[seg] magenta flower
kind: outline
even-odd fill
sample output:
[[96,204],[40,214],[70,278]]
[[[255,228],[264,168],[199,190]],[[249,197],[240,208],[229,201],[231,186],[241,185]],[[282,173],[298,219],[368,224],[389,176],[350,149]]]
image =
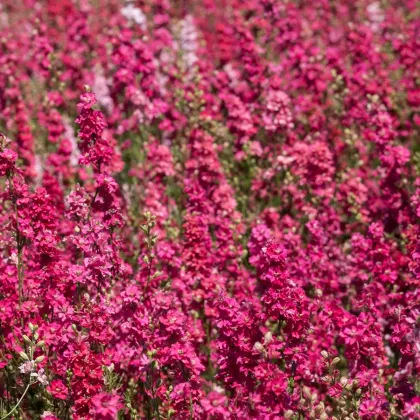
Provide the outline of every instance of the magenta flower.
[[119,411],[123,408],[123,404],[122,404],[118,395],[105,393],[104,392],[94,396],[92,399],[93,413],[98,420],[115,420]]
[[56,379],[52,381],[51,382],[47,388],[46,387],[47,391],[57,399],[66,400],[68,395],[68,390],[67,388],[61,380],[57,379]]

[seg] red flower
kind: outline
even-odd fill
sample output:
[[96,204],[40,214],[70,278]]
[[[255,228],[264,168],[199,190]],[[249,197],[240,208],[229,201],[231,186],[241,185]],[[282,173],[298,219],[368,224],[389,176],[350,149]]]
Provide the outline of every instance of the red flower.
[[68,395],[68,390],[67,388],[61,380],[57,379],[54,379],[46,389],[52,395],[57,399],[66,400]]

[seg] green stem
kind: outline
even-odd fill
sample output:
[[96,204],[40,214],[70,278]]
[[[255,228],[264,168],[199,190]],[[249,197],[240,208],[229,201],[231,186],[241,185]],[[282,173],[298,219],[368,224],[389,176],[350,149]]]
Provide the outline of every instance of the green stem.
[[14,413],[14,412],[19,406],[26,394],[29,389],[30,385],[32,385],[32,381],[29,381],[29,382],[24,392],[21,397],[17,403],[12,409],[10,412],[0,419],[1,420],[3,420],[10,416],[10,415]]

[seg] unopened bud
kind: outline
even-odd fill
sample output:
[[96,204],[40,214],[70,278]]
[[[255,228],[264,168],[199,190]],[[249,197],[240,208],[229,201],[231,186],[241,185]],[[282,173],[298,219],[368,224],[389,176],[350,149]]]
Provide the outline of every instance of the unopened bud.
[[23,335],[23,338],[24,340],[27,344],[31,344],[32,341],[31,340],[27,335]]
[[306,396],[309,400],[311,396],[311,391],[309,387],[305,386],[303,388],[303,393],[305,396],[305,398]]
[[264,347],[263,346],[260,342],[256,342],[254,345],[254,349],[259,352],[263,352],[264,351]]
[[291,418],[294,414],[295,413],[291,410],[287,410],[284,414],[284,417],[287,419]]
[[157,351],[155,350],[151,350],[147,352],[147,356],[150,358],[152,358],[156,355]]
[[323,402],[320,402],[318,406],[315,407],[315,413],[319,415],[320,413],[324,411],[325,406],[324,406]]
[[29,359],[28,355],[24,352],[23,351],[19,353],[20,357],[23,359],[27,361],[29,361]]
[[46,356],[42,355],[40,356],[35,359],[35,363],[39,363],[43,361],[45,358],[45,357]]
[[326,350],[322,350],[324,351],[321,351],[321,354],[324,359],[327,359],[329,356],[328,352]]
[[339,363],[340,361],[340,357],[336,357],[332,360],[332,364],[334,365]]
[[269,331],[265,334],[264,339],[265,344],[267,344],[271,342],[272,340],[272,333]]

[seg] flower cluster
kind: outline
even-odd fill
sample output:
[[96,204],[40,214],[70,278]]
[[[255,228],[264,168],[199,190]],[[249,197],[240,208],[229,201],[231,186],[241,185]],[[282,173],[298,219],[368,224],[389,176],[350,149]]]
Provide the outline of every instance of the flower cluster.
[[418,4],[415,0],[302,1],[270,0],[94,0],[2,0],[0,8],[0,146],[0,419],[87,420],[239,420],[312,419],[325,420],[420,419],[420,97]]

